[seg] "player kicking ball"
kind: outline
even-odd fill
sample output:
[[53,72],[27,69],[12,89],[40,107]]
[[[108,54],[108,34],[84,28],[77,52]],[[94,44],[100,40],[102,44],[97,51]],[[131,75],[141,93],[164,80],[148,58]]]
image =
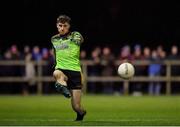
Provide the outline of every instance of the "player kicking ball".
[[77,121],[82,121],[85,115],[86,115],[86,111],[82,108],[81,103],[82,86],[81,79],[81,69],[79,56],[80,54],[80,46],[83,41],[83,39],[82,35],[78,32],[73,31],[75,32],[70,31],[70,24],[71,18],[65,15],[60,15],[57,19],[57,21],[56,25],[59,33],[51,38],[51,41],[53,45],[55,58],[55,70],[53,73],[53,75],[56,81],[55,86],[56,90],[61,93],[66,97],[71,99],[71,104],[73,109],[77,114],[76,122]]

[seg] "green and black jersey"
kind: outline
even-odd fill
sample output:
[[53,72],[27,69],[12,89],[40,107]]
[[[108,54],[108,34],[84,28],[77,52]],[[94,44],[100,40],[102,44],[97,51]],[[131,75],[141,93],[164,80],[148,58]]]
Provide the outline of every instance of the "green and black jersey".
[[60,69],[76,71],[81,71],[80,60],[79,56],[80,54],[80,45],[83,41],[83,39],[82,35],[78,32],[71,32],[64,36],[59,35],[59,34],[54,36],[51,38],[51,42],[52,42],[55,54],[55,69]]

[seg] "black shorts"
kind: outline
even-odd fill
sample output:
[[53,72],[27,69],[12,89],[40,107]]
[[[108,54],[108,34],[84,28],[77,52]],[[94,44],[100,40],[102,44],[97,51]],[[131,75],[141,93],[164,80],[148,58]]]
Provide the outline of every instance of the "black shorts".
[[65,70],[61,69],[57,69],[55,70],[59,70],[63,72],[68,78],[67,85],[68,89],[81,89],[82,88],[81,73],[78,71]]

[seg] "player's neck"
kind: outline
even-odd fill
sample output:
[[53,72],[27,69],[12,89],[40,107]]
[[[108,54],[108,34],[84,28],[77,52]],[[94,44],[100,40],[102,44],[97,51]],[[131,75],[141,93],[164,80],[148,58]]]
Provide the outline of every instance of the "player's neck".
[[62,37],[67,37],[70,33],[70,31],[66,33],[67,34],[61,35],[59,32],[59,36]]

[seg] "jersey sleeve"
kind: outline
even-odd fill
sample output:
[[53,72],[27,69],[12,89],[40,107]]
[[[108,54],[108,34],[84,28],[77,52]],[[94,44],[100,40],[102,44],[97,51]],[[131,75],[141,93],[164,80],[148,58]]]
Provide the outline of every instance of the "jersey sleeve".
[[72,38],[75,43],[79,45],[84,42],[84,39],[82,35],[78,32],[72,32]]

